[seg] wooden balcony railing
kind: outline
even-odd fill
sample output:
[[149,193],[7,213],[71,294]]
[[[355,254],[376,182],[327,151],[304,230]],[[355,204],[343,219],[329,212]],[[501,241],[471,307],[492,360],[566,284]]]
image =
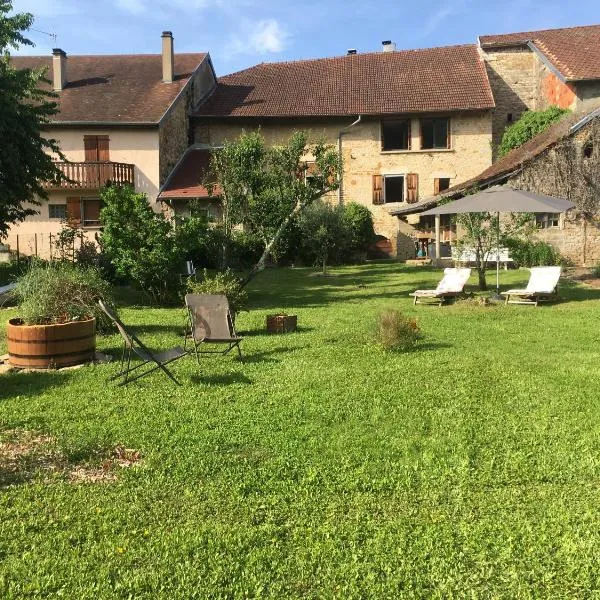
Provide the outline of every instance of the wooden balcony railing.
[[58,161],[54,163],[60,169],[67,179],[56,182],[47,182],[43,185],[48,189],[82,189],[91,190],[98,189],[104,186],[108,183],[119,184],[129,184],[134,185],[134,165],[129,163],[109,162],[66,162]]

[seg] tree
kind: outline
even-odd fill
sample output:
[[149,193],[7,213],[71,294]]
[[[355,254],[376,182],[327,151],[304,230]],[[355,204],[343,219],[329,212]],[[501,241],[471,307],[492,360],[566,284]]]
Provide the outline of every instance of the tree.
[[[260,132],[243,133],[236,141],[225,143],[223,148],[212,153],[208,186],[211,193],[220,198],[223,212],[223,223],[226,239],[230,239],[232,228],[237,225],[242,225],[249,231],[261,236],[264,246],[262,254],[243,281],[244,286],[262,270],[271,251],[283,235],[291,221],[313,202],[325,194],[338,188],[339,157],[334,148],[320,141],[309,147],[306,134],[301,132],[295,132],[284,146],[268,147]],[[223,257],[223,267],[227,266],[227,252],[224,246]],[[309,166],[304,157],[312,155],[314,162]]]
[[101,211],[101,221],[103,228],[100,237],[100,245],[107,258],[111,261],[118,275],[131,281],[144,290],[148,291],[155,301],[164,301],[177,286],[178,269],[182,260],[181,254],[175,240],[175,233],[171,223],[160,214],[155,213],[150,206],[145,194],[135,192],[131,186],[109,186],[100,193],[104,205]]
[[4,237],[12,224],[23,220],[38,211],[30,207],[25,207],[23,203],[40,204],[35,196],[47,198],[42,182],[65,179],[62,173],[53,162],[51,153],[62,157],[56,140],[42,137],[41,130],[58,110],[53,93],[40,88],[40,83],[46,82],[43,70],[17,70],[11,67],[9,49],[34,44],[22,34],[33,24],[33,17],[29,12],[8,16],[12,9],[12,1],[0,0],[0,216],[0,237]]
[[514,123],[505,130],[498,151],[499,158],[503,156],[513,149],[522,145],[537,135],[545,130],[569,112],[567,109],[562,109],[557,106],[552,106],[547,109],[542,111],[527,111]]
[[494,260],[497,244],[504,245],[506,239],[530,234],[533,230],[531,214],[511,214],[507,219],[500,219],[498,214],[482,213],[464,213],[455,215],[456,224],[461,228],[460,237],[456,245],[459,253],[467,248],[473,248],[475,252],[475,266],[478,273],[479,290],[487,290],[486,273],[485,269],[487,260]]
[[350,249],[354,252],[366,252],[376,239],[374,228],[373,216],[370,210],[364,205],[354,202],[350,202],[344,206],[344,220],[350,236]]
[[298,224],[302,235],[303,245],[322,267],[322,272],[325,276],[327,270],[327,266],[334,257],[340,257],[344,251],[349,248],[351,241],[351,233],[346,223],[344,207],[317,201],[303,211],[298,220]]

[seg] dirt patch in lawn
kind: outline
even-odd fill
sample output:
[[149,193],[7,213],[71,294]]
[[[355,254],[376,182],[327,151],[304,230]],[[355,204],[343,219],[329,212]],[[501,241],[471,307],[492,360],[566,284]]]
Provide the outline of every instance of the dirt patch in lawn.
[[117,479],[119,469],[131,467],[140,463],[141,456],[139,451],[119,445],[111,449],[97,452],[84,462],[73,462],[68,459],[58,446],[56,438],[39,432],[22,429],[0,431],[0,489],[34,480],[50,483],[54,481],[67,481],[75,483],[87,483],[110,482]]
[[564,275],[568,279],[578,282],[593,288],[600,289],[600,279],[590,268],[582,267],[574,267],[567,270]]

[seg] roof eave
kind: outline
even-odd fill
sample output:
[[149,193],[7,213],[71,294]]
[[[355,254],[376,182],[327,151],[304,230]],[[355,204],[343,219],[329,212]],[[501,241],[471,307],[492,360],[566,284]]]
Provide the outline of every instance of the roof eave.
[[60,127],[64,126],[71,127],[157,127],[159,123],[158,121],[58,121],[54,120],[44,125],[44,127]]
[[195,113],[189,116],[195,119],[230,119],[234,120],[241,119],[281,119],[316,118],[320,119],[335,118],[345,118],[356,117],[360,114],[364,117],[382,118],[399,115],[441,114],[448,114],[482,112],[493,110],[495,107],[495,102],[488,105],[477,107],[447,108],[432,109],[432,110],[388,112],[365,112],[367,111],[321,114],[298,113],[292,114],[263,114],[257,115],[207,114],[201,114]]

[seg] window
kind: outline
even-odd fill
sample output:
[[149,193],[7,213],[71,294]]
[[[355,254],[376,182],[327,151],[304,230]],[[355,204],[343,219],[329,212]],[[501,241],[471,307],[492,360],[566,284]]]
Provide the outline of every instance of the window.
[[384,203],[400,202],[404,202],[404,176],[386,175],[384,178]]
[[405,119],[401,120],[396,120],[382,121],[381,125],[382,139],[382,150],[386,151],[393,150],[409,150],[411,145],[411,123],[409,119]]
[[434,194],[438,194],[450,188],[450,178],[445,177],[443,178],[434,178]]
[[545,213],[543,214],[537,214],[535,218],[536,222],[536,227],[541,228],[539,229],[555,228],[559,227],[559,223],[560,213]]
[[67,212],[66,208],[66,204],[49,204],[49,219],[57,219],[66,220]]
[[513,113],[508,113],[506,119],[507,124],[512,124],[513,122]]
[[305,183],[310,184],[314,184],[314,176],[317,169],[317,166],[315,162],[306,162],[306,168],[304,174]]
[[71,197],[67,198],[66,215],[67,219],[71,225],[75,226],[92,227],[100,226],[100,216],[101,202],[100,198],[96,198],[92,197],[88,198]]
[[109,162],[109,137],[106,135],[84,135],[85,162]]
[[430,119],[421,119],[421,149],[445,149],[450,147],[449,122],[449,118],[434,118]]
[[592,157],[593,153],[593,144],[589,142],[584,146],[584,152],[583,150],[584,158],[588,159]]

